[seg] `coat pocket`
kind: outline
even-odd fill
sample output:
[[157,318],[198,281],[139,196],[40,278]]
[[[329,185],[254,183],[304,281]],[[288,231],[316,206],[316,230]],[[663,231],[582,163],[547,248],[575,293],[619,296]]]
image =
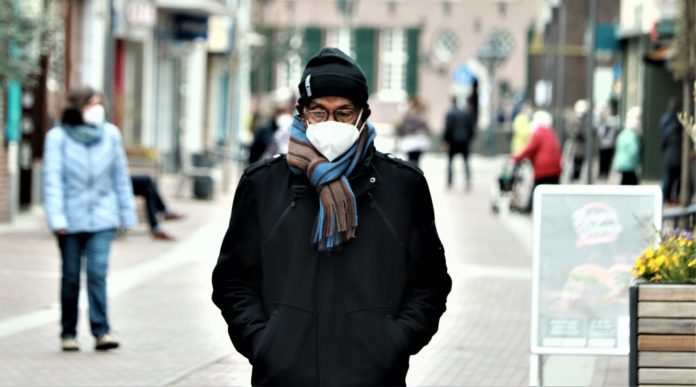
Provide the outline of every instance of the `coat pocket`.
[[317,370],[317,356],[316,315],[310,311],[283,304],[272,304],[269,321],[260,338],[257,346],[254,351],[252,363],[254,367],[252,385],[275,385],[279,384],[292,385],[314,385],[318,383]]
[[408,353],[405,332],[392,320],[396,309],[392,307],[373,307],[351,312],[348,321],[349,332],[347,343],[349,351],[349,359],[348,364],[351,377],[351,385],[402,385],[405,381],[406,372],[408,368]]
[[277,328],[277,316],[278,312],[276,308],[274,308],[264,330],[262,332],[259,341],[254,349],[252,358],[254,359],[254,362],[262,356],[265,352],[270,337],[274,336],[275,329]]

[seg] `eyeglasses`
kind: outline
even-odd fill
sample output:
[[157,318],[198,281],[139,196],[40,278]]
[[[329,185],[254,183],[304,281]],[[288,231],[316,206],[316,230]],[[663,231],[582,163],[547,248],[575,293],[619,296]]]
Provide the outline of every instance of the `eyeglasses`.
[[305,116],[310,123],[319,123],[324,122],[328,120],[329,116],[333,116],[336,121],[343,123],[353,123],[356,117],[356,111],[352,109],[345,108],[332,111],[323,110],[325,109],[316,108],[311,110],[305,110],[304,113]]

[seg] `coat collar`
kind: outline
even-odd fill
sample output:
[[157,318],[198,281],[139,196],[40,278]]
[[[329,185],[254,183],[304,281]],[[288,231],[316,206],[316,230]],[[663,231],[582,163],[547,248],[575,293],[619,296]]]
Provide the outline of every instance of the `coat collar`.
[[360,197],[367,192],[373,189],[381,184],[381,177],[375,167],[371,165],[362,171],[358,174],[353,176],[349,179],[350,184],[356,198]]

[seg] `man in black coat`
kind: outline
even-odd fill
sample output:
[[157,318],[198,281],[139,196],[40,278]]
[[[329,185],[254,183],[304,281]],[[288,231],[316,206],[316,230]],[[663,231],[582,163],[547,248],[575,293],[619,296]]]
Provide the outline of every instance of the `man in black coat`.
[[338,49],[324,48],[308,62],[299,85],[298,116],[293,124],[288,156],[280,155],[250,166],[241,178],[235,195],[230,222],[213,275],[213,301],[221,310],[234,346],[253,366],[251,384],[256,385],[336,386],[345,385],[404,385],[410,356],[421,350],[436,332],[451,286],[442,245],[435,226],[432,202],[427,183],[421,171],[411,164],[376,151],[373,144],[376,133],[369,121],[368,90],[364,74],[356,62]]
[[467,103],[467,109],[462,109],[457,106],[456,97],[452,97],[452,107],[447,113],[445,119],[445,129],[443,139],[447,147],[448,158],[447,171],[447,181],[448,187],[451,187],[453,178],[452,160],[457,154],[461,154],[464,162],[465,182],[467,191],[471,189],[471,175],[468,161],[470,145],[473,139],[475,133],[476,117],[475,111],[469,100]]
[[679,195],[681,172],[681,161],[683,134],[683,128],[677,116],[681,103],[678,99],[673,98],[669,101],[667,109],[660,118],[659,125],[663,163],[663,178],[662,183],[663,201],[667,203],[676,204],[679,202]]

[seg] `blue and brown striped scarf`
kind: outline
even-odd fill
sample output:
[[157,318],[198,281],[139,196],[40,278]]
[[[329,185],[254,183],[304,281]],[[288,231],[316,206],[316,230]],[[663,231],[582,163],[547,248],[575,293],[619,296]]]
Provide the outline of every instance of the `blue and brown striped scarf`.
[[293,122],[287,158],[288,165],[293,173],[306,175],[319,194],[320,203],[311,241],[322,252],[331,252],[355,237],[358,220],[355,196],[349,183],[348,178],[363,158],[373,143],[376,136],[376,131],[371,123],[367,123],[358,140],[345,154],[330,162],[315,149],[306,136],[306,129],[300,120],[296,117]]

